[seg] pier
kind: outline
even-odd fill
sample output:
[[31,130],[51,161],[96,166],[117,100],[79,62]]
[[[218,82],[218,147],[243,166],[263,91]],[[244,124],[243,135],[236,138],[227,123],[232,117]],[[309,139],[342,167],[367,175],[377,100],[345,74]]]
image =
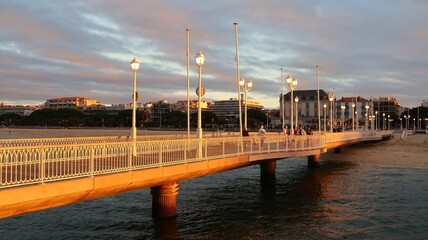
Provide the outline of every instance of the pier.
[[362,142],[383,140],[392,136],[392,131],[354,131],[338,133],[318,133],[314,135],[298,136],[288,136],[276,133],[269,134],[265,137],[263,145],[261,139],[257,137],[219,136],[214,134],[203,139],[189,138],[185,135],[140,137],[135,142],[125,138],[110,137],[6,140],[0,141],[0,209],[0,219],[21,214],[98,198],[145,188],[151,188],[153,218],[160,218],[176,216],[176,197],[179,193],[179,182],[188,179],[195,178],[257,164],[261,167],[261,181],[271,181],[275,179],[276,160],[294,157],[308,157],[308,167],[316,167],[319,163],[321,154],[329,150],[341,151],[344,147]]

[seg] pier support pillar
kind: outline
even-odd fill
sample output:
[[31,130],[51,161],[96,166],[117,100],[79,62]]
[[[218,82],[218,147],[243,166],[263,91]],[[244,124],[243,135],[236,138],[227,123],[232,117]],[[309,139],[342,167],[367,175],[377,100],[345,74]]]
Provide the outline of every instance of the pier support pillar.
[[263,183],[274,184],[276,180],[275,179],[276,166],[277,164],[276,160],[272,160],[270,161],[265,161],[261,163],[260,164],[261,172],[260,170],[261,176],[261,183]]
[[318,167],[320,164],[320,154],[315,154],[317,155],[312,155],[308,156],[308,167],[312,168],[314,167]]
[[334,153],[341,153],[343,151],[343,147],[338,147],[334,148]]
[[151,187],[152,203],[152,218],[161,218],[174,217],[177,215],[176,208],[176,197],[178,194],[179,188],[178,183],[171,183],[162,185],[159,186]]

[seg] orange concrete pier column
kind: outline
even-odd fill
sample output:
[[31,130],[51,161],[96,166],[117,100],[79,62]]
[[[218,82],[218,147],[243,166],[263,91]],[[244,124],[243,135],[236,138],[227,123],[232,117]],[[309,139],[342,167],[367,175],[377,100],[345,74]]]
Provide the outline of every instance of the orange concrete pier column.
[[308,167],[318,167],[320,164],[320,154],[315,154],[317,155],[312,155],[308,156]]
[[261,172],[260,170],[261,176],[261,183],[275,183],[276,180],[275,179],[276,166],[277,164],[276,160],[273,160],[269,161],[265,161],[261,163],[260,164]]
[[343,151],[343,147],[338,147],[334,148],[334,153],[341,153]]
[[179,189],[178,183],[171,183],[153,187],[151,187],[152,203],[152,218],[161,218],[174,217],[177,215],[176,208],[176,196],[178,195]]

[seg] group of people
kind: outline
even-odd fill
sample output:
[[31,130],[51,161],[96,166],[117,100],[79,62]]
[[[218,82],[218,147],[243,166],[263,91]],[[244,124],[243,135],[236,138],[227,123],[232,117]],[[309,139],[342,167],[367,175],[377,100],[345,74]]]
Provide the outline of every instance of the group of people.
[[[259,129],[257,134],[260,138],[261,149],[263,149],[263,145],[265,140],[266,130],[264,129],[264,125],[261,125]],[[244,127],[242,132],[242,136],[244,137],[248,137],[249,135],[249,134],[248,130]],[[256,144],[256,142],[253,143]],[[247,145],[246,143],[245,145]]]
[[[294,132],[293,134],[296,135],[313,135],[313,134],[312,130],[310,126],[306,126],[304,127],[300,125],[299,125],[295,127]],[[290,130],[291,129],[287,126],[285,126],[283,130],[283,133],[287,135],[291,135]]]
[[[294,131],[293,134],[296,135],[313,135],[313,132],[310,126],[306,126],[304,127],[300,125],[299,125],[297,126],[296,126]],[[257,133],[257,134],[260,139],[261,146],[263,146],[263,144],[265,140],[266,131],[264,127],[264,125],[261,125]],[[290,130],[291,129],[287,126],[285,126],[283,130],[283,134],[287,135],[291,135]],[[249,133],[247,129],[245,128],[244,127],[242,134],[242,136],[247,137],[249,136]]]

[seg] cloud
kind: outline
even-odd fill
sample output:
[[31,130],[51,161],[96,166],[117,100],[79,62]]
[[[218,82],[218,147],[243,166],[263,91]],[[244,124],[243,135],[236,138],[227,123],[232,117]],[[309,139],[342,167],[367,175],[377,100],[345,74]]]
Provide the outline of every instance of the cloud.
[[207,58],[203,70],[203,84],[207,90],[206,100],[218,100],[236,97],[237,93],[234,22],[238,21],[240,67],[242,77],[253,80],[254,86],[248,96],[270,108],[278,106],[278,96],[281,91],[280,68],[284,67],[285,74],[292,74],[300,78],[298,89],[316,89],[316,76],[315,65],[319,65],[321,86],[326,92],[334,89],[338,96],[353,96],[357,85],[358,94],[368,98],[372,96],[395,96],[404,106],[417,106],[426,98],[426,82],[428,59],[428,32],[424,25],[428,20],[425,10],[428,6],[425,1],[397,1],[392,4],[387,1],[281,1],[277,0],[261,1],[227,1],[221,0],[210,2],[169,0],[165,1],[74,1],[70,2],[42,0],[35,3],[24,1],[2,1],[0,7],[0,101],[20,103],[39,103],[54,97],[78,95],[97,99],[105,103],[129,103],[132,84],[132,74],[129,63],[134,56],[141,60],[141,68],[137,75],[138,88],[142,96],[141,101],[155,101],[165,99],[171,102],[186,98],[187,91],[186,64],[186,28],[190,28],[190,74],[192,99],[197,80],[197,69],[193,58],[197,51],[202,50]]

